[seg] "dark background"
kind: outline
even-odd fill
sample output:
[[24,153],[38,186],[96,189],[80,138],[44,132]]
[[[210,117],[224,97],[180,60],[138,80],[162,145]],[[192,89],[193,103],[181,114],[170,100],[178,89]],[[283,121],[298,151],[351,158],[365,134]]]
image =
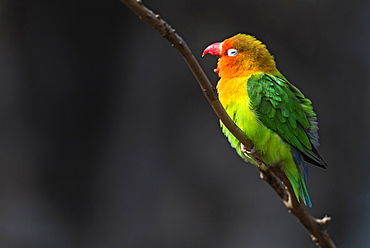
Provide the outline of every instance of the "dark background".
[[[315,247],[306,232],[287,211],[275,193],[259,176],[255,168],[243,162],[231,148],[219,129],[218,120],[203,95],[195,79],[177,51],[170,44],[119,1],[66,1],[2,0],[0,6],[0,247],[14,248],[73,247],[144,247],[210,247],[214,248],[269,247]],[[370,212],[369,173],[369,100],[370,28],[369,1],[268,0],[235,1],[193,0],[181,1],[147,0],[146,4],[168,21],[187,42],[213,82],[218,80],[213,70],[216,66],[216,58],[212,56],[200,57],[205,46],[240,32],[252,34],[264,42],[275,56],[280,71],[312,100],[320,121],[321,154],[330,166],[326,171],[310,165],[308,187],[314,205],[308,212],[317,217],[329,215],[333,218],[328,230],[338,247],[369,247]]]

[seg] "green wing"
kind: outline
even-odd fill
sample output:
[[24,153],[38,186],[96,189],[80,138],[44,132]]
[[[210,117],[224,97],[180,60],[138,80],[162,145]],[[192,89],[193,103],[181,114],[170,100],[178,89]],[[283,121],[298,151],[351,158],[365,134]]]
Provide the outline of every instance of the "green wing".
[[278,133],[281,138],[300,151],[306,161],[325,168],[326,164],[315,149],[318,145],[318,125],[316,121],[316,116],[311,105],[311,101],[305,97],[297,88],[288,82],[285,78],[264,74],[257,74],[250,77],[247,83],[247,88],[252,107],[262,123],[267,127]]

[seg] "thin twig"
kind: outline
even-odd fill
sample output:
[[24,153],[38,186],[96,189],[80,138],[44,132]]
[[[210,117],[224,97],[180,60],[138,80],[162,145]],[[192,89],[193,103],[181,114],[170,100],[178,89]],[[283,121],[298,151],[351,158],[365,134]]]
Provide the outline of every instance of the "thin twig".
[[275,175],[279,178],[286,187],[288,192],[287,197],[283,194],[284,198],[282,197],[278,191],[279,188],[273,187],[282,199],[284,204],[290,213],[292,213],[297,219],[306,229],[317,246],[324,248],[334,248],[335,244],[334,243],[328,234],[326,229],[331,220],[331,218],[327,216],[321,219],[317,219],[308,214],[301,203],[299,203],[294,195],[293,189],[288,179],[284,173],[280,169],[276,167],[270,167],[268,170],[259,172],[263,173],[271,173]]
[[[245,137],[244,133],[240,129],[231,119],[226,112],[219,101],[212,85],[184,40],[177,34],[173,28],[158,15],[143,5],[142,0],[119,0],[122,2],[143,20],[153,27],[179,51],[196,78],[205,96],[221,121],[228,129],[245,147],[250,152],[253,147],[253,143]],[[322,219],[315,219],[306,212],[302,204],[297,201],[290,183],[285,175],[280,168],[267,165],[267,170],[258,169],[262,178],[273,188],[282,200],[289,212],[291,212],[306,229],[317,246],[324,248],[334,248],[335,246],[328,234],[326,228],[331,219],[326,216]],[[261,155],[256,152],[252,152],[253,158],[263,162]]]
[[198,81],[203,92],[217,115],[223,123],[242,144],[250,151],[253,147],[252,142],[246,138],[244,134],[235,124],[228,115],[218,100],[218,99],[214,92],[214,89],[198,62],[183,39],[176,33],[174,29],[157,14],[153,13],[150,9],[146,8],[140,0],[120,0],[126,5],[143,20],[153,27],[165,38],[170,42],[172,46],[180,52],[194,75]]

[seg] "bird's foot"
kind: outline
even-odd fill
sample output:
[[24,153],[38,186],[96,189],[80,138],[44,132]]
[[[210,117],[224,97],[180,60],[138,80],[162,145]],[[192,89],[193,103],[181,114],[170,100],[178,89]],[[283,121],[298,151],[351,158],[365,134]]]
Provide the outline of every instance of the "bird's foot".
[[264,165],[263,164],[263,162],[259,159],[252,155],[258,151],[253,147],[250,151],[242,144],[241,145],[241,150],[246,157],[251,160],[256,162],[258,166]]
[[252,159],[252,156],[251,155],[256,152],[255,148],[251,148],[253,149],[250,151],[242,144],[241,145],[241,150],[246,157],[250,159]]

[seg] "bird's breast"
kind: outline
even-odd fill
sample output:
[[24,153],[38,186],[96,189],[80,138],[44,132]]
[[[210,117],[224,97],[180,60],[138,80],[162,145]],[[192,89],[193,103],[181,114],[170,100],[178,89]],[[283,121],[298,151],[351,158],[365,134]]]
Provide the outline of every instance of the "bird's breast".
[[251,107],[250,100],[247,89],[247,83],[250,76],[244,77],[236,77],[226,80],[221,78],[217,86],[218,93],[220,102],[223,106],[230,117],[243,132],[249,137],[254,137],[257,131],[258,133],[260,128],[260,123],[255,113]]
[[217,88],[218,93],[220,101],[225,108],[231,104],[240,103],[244,102],[245,103],[249,104],[251,102],[250,101],[247,90],[247,82],[250,76],[246,76],[248,77],[236,77],[228,79],[225,79],[221,78],[218,83]]

